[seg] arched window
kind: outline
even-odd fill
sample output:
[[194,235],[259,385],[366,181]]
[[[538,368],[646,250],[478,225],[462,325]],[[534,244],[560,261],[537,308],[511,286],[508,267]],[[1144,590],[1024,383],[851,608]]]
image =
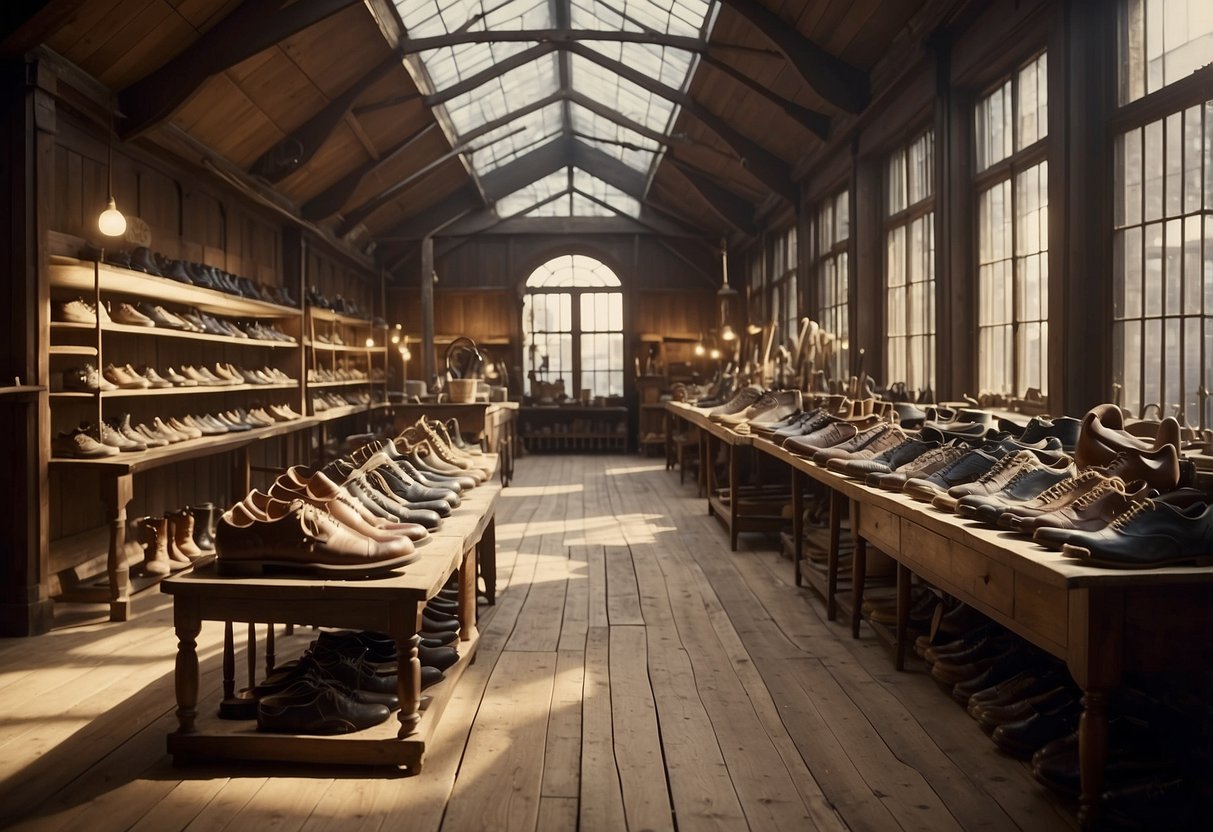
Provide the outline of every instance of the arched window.
[[581,390],[588,389],[591,396],[619,396],[623,394],[623,323],[621,283],[612,270],[600,261],[584,255],[562,255],[540,266],[527,279],[523,307],[524,354],[528,370],[535,380],[549,382],[564,381],[566,395],[576,398]]

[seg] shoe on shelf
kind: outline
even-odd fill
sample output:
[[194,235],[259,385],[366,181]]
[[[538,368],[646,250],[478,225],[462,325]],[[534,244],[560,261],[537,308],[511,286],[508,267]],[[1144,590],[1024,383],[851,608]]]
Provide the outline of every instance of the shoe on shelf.
[[148,327],[155,327],[156,323],[129,303],[120,303],[112,310],[111,317],[113,322],[119,324],[131,326]]
[[75,367],[64,370],[62,376],[63,389],[67,391],[90,392],[118,390],[117,386],[103,377],[92,364],[86,364],[82,367]]
[[109,446],[99,442],[86,432],[79,430],[58,434],[52,443],[52,456],[63,458],[88,459],[99,459],[117,455],[121,452],[118,448]]
[[155,369],[147,365],[143,365],[138,369],[137,374],[148,382],[149,386],[154,389],[161,389],[173,387],[173,382],[172,382],[160,376]]
[[56,322],[79,323],[93,325],[97,323],[95,311],[92,306],[80,299],[54,303],[52,309],[52,320]]

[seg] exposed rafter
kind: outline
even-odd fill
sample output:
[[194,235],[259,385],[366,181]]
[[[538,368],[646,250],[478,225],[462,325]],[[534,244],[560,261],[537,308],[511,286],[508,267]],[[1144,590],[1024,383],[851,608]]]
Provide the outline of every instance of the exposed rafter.
[[557,138],[482,176],[481,183],[485,194],[492,203],[572,163],[571,142],[565,138]]
[[856,113],[864,109],[870,101],[870,84],[868,74],[831,54],[800,34],[792,24],[785,21],[757,0],[721,0],[722,4],[729,7],[747,20],[781,51],[807,84],[824,98],[845,111]]
[[715,183],[692,167],[684,164],[675,158],[669,156],[668,161],[703,199],[717,216],[734,229],[748,236],[753,236],[756,232],[754,219],[755,211],[753,206]]
[[392,69],[401,67],[401,54],[395,51],[354,82],[343,92],[306,122],[276,144],[255,161],[250,169],[250,173],[261,176],[272,182],[278,182],[307,163],[331,135],[353,106],[355,101]]
[[246,0],[178,55],[155,71],[118,93],[119,110],[125,117],[120,129],[123,136],[129,139],[144,132],[168,117],[196,91],[206,79],[352,5],[360,5],[364,0],[311,0],[284,5],[280,0]]
[[437,123],[431,121],[395,145],[379,158],[370,160],[349,173],[304,204],[301,209],[304,219],[317,220],[330,216],[340,210],[352,195],[365,177],[389,163],[417,141],[437,128]]
[[823,114],[790,101],[775,93],[766,86],[709,53],[702,56],[703,63],[723,73],[780,108],[790,117],[823,140],[829,136],[830,118]]
[[797,190],[792,183],[789,166],[783,160],[737,130],[720,117],[687,94],[651,79],[638,70],[604,56],[580,44],[575,43],[565,46],[569,51],[595,63],[631,82],[678,105],[715,133],[740,156],[745,167],[761,182],[774,193],[795,205],[798,198]]
[[[402,43],[407,55],[440,48],[471,44],[485,44],[515,42],[554,43],[568,43],[586,41],[603,41],[653,44],[695,52],[702,52],[706,45],[700,38],[645,32],[593,30],[572,30],[559,25],[563,22],[557,17],[558,28],[534,30],[498,30],[458,31],[442,35],[407,40]],[[558,5],[564,0],[557,0]]]

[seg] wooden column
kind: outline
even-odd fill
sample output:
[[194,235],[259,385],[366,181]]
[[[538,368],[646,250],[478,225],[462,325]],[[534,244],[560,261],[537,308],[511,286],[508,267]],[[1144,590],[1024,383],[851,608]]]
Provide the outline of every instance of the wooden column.
[[1049,269],[1050,273],[1049,400],[1051,412],[1080,415],[1094,405],[1110,400],[1113,375],[1111,234],[1113,197],[1111,140],[1104,129],[1115,102],[1115,19],[1096,4],[1065,3],[1064,43],[1055,36],[1049,42],[1049,63],[1062,69],[1050,71],[1049,141],[1065,145],[1050,148],[1049,193]]
[[976,212],[973,188],[973,166],[969,149],[972,131],[973,95],[954,87],[949,46],[941,45],[936,49],[937,67],[937,100],[936,167],[937,171],[936,232],[936,316],[938,369],[936,397],[938,401],[958,399],[960,395],[977,391],[977,285],[973,242]]
[[853,286],[853,327],[850,339],[852,362],[857,365],[860,348],[865,350],[864,369],[880,386],[905,379],[886,378],[884,364],[887,329],[885,315],[884,265],[882,167],[880,156],[856,159],[854,167],[854,188],[851,201],[853,207],[851,233],[855,255],[850,269]]
[[421,362],[421,379],[431,386],[436,378],[436,363],[434,343],[434,262],[433,239],[430,235],[422,239],[420,253],[421,314],[422,320]]
[[[5,235],[2,297],[10,312],[8,325],[0,336],[0,388],[20,384],[46,386],[49,373],[47,352],[49,296],[42,269],[53,183],[56,79],[44,65],[19,59],[0,64],[0,151],[0,233]],[[53,604],[48,595],[49,580],[47,463],[50,443],[49,398],[45,390],[4,396],[0,402],[0,430],[3,434],[4,457],[11,470],[6,498],[0,510],[0,636],[31,635],[48,631],[53,620]]]

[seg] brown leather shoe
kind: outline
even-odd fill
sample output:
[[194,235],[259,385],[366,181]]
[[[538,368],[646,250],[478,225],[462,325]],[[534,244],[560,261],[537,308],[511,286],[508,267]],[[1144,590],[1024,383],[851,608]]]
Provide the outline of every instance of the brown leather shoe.
[[[1119,514],[1126,510],[1133,501],[1149,498],[1151,490],[1143,481],[1136,481],[1130,486],[1118,477],[1112,477],[1069,505],[1061,509],[1034,517],[1020,519],[1017,528],[1021,533],[1032,534],[1046,529],[1071,530],[1095,530],[1104,527]],[[1045,539],[1036,541],[1048,546],[1046,534]]]
[[263,514],[240,502],[222,515],[216,535],[219,574],[238,574],[261,571],[268,566],[303,570],[337,578],[379,575],[415,560],[418,556],[407,537],[392,543],[377,542],[354,532],[327,513],[300,500],[289,502],[270,500]]

